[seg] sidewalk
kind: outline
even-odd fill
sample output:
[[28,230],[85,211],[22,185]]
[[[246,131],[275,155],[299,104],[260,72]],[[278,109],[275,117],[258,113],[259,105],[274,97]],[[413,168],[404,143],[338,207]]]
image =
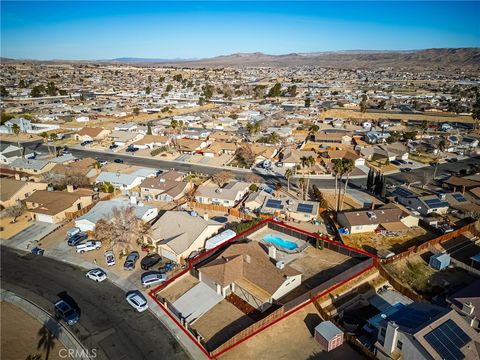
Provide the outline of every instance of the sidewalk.
[[[100,267],[107,272],[108,278],[111,282],[126,292],[135,289],[140,290],[145,296],[149,305],[149,309],[171,333],[185,350],[190,355],[192,359],[206,360],[208,359],[205,355],[192,341],[165,313],[150,297],[147,292],[141,285],[139,275],[140,271],[132,273],[128,272],[128,277],[123,277],[109,270],[108,267],[100,266],[86,260],[80,255],[70,253],[71,248],[64,242],[56,248],[45,252],[44,256],[80,267],[88,270]],[[16,248],[25,251],[25,248],[21,246],[16,246],[7,241],[3,244],[7,246]]]

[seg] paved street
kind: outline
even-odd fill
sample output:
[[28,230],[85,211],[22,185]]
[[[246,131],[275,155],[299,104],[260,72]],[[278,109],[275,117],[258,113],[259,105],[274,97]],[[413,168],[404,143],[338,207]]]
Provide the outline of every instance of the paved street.
[[56,229],[60,225],[37,221],[32,221],[31,225],[12,237],[8,239],[9,246],[14,247],[25,250],[35,247],[35,243]]
[[82,269],[48,258],[25,253],[2,246],[1,251],[1,274],[2,288],[11,291],[36,303],[45,309],[53,311],[52,302],[57,298],[57,294],[65,292],[76,301],[81,310],[81,319],[79,324],[71,328],[87,349],[97,349],[98,354],[97,359],[185,359],[189,357],[170,333],[151,312],[137,313],[125,302],[125,292],[108,281],[99,284],[86,278]]

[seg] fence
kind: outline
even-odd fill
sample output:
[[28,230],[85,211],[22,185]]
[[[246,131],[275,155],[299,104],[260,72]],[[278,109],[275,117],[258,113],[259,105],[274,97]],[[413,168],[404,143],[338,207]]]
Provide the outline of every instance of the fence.
[[[73,212],[65,212],[65,215],[66,219],[70,221],[88,213],[96,204],[98,202],[95,202],[77,211]],[[105,201],[109,200],[113,198],[113,194],[109,194],[107,195],[101,199],[101,201]]]
[[420,302],[425,302],[425,299],[423,297],[407,286],[404,285],[400,282],[394,277],[379,263],[377,263],[377,268],[381,276],[382,276],[389,281],[388,282],[392,285],[393,288],[399,292],[415,301]]
[[461,235],[466,232],[470,232],[475,235],[479,235],[479,229],[477,231],[478,221],[466,225],[460,228],[449,233],[444,234],[423,243],[419,245],[410,247],[405,251],[394,256],[390,258],[382,260],[382,263],[391,263],[404,258],[408,257],[413,254],[426,250],[433,245],[440,244],[444,242],[460,236]]
[[199,209],[206,210],[217,211],[226,213],[229,212],[229,208],[222,205],[210,204],[203,204],[190,201],[192,202],[188,202],[188,205],[193,209]]
[[249,327],[241,331],[224,343],[211,352],[211,355],[214,356],[218,355],[219,353],[256,332],[274,321],[280,318],[284,315],[284,309],[285,308],[281,307],[264,318],[256,322]]

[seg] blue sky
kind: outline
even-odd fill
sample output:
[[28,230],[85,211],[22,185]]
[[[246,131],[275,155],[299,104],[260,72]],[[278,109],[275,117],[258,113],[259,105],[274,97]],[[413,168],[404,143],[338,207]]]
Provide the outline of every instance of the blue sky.
[[1,1],[1,56],[15,58],[56,59],[106,59],[120,57],[179,58],[200,58],[240,52],[250,52],[259,51],[272,54],[360,49],[381,50],[400,50],[439,47],[480,47],[479,2],[299,2],[185,2],[167,2],[155,1],[145,2],[109,1],[105,2],[89,1],[84,2],[62,1],[45,2],[41,1],[27,2]]

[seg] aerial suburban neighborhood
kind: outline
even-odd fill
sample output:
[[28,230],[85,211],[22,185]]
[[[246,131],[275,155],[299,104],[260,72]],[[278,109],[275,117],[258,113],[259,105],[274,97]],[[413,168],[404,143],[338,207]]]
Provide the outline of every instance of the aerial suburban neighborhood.
[[[3,45],[0,66],[1,104],[0,145],[1,359],[344,359],[466,360],[480,359],[480,54],[478,36],[472,47],[401,51],[333,51],[272,55],[256,52],[204,57],[182,56],[169,59],[94,57],[99,60],[34,60],[37,56],[15,56],[14,47]],[[56,55],[38,55],[39,59],[63,58]],[[11,2],[4,13],[18,11]],[[5,43],[17,41],[8,31]],[[68,6],[61,2],[49,8]]]

